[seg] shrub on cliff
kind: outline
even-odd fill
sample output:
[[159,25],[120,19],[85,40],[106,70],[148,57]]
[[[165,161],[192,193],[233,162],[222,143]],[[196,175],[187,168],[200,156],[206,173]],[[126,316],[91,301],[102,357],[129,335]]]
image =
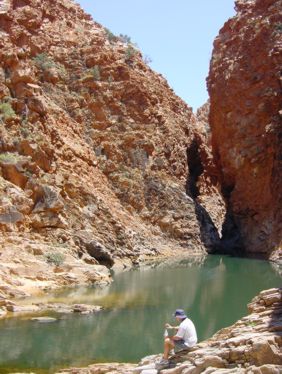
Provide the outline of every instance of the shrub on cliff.
[[16,114],[13,109],[10,103],[4,102],[2,103],[0,103],[0,119],[5,121],[6,119],[11,118],[16,116]]
[[45,256],[45,260],[46,258],[47,263],[57,265],[55,266],[59,266],[63,264],[65,259],[65,255],[59,252],[54,252],[52,253],[47,253]]
[[106,36],[108,40],[110,43],[114,43],[118,41],[118,37],[113,34],[108,28],[105,28],[105,30]]
[[42,70],[47,70],[52,68],[56,68],[56,64],[54,60],[49,56],[45,53],[41,53],[34,57],[33,60],[35,62],[36,66]]
[[60,64],[55,62],[49,55],[45,53],[41,53],[34,57],[33,60],[38,69],[39,69],[43,72],[47,72],[54,71],[56,76],[57,75],[64,79],[67,77],[67,72],[64,66]]
[[152,61],[152,60],[150,56],[146,55],[143,57],[143,59],[144,63],[148,65],[153,62]]
[[16,153],[6,152],[1,154],[0,155],[0,162],[9,163],[15,163],[19,161],[20,159],[20,155]]
[[132,60],[137,53],[137,51],[132,45],[128,45],[128,46],[125,52],[125,60],[127,63],[132,62]]
[[90,68],[91,72],[91,73],[95,81],[99,81],[101,78],[100,74],[100,70],[99,66],[95,65],[91,70]]
[[82,77],[81,76],[81,81],[83,82],[91,80],[98,81],[101,79],[100,69],[98,65],[96,65],[92,68],[88,69]]
[[119,37],[120,41],[126,44],[130,44],[131,43],[131,39],[130,36],[129,36],[125,34],[120,34]]

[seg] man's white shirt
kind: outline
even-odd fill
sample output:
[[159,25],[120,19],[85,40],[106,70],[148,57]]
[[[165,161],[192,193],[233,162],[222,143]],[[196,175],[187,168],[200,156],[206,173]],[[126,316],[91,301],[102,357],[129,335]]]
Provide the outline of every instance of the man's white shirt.
[[194,346],[197,342],[197,335],[195,327],[192,321],[188,318],[187,318],[183,320],[179,326],[176,336],[184,340],[184,344],[188,347],[190,347]]

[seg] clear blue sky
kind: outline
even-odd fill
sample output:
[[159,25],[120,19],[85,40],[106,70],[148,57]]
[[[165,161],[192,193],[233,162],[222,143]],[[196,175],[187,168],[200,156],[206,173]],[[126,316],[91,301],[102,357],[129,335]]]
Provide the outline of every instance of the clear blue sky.
[[76,0],[86,11],[92,15],[93,19],[109,29],[115,34],[126,34],[130,36],[132,41],[136,42],[144,55],[149,55],[152,60],[151,67],[165,77],[175,92],[195,110],[207,100],[206,81],[212,49],[213,41],[226,20],[234,15],[234,0],[134,0]]

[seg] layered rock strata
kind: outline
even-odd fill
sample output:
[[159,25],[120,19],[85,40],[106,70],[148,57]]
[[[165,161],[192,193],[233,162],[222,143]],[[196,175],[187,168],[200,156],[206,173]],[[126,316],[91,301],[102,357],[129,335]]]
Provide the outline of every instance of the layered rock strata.
[[112,373],[128,373],[154,374],[159,372],[165,374],[197,374],[202,373],[206,374],[215,373],[277,374],[281,373],[282,367],[282,289],[271,289],[262,292],[252,300],[252,302],[247,306],[250,314],[238,321],[232,326],[222,329],[211,338],[197,345],[192,351],[185,355],[178,355],[174,360],[174,367],[169,369],[164,369],[159,371],[155,369],[155,363],[161,356],[151,356],[143,359],[138,367],[135,365],[128,367],[116,364],[107,366],[105,365],[92,365],[86,368],[74,368],[60,371],[59,373],[85,374]]
[[[222,214],[217,212],[218,202],[222,213],[224,205],[219,197],[204,206],[200,195],[211,192],[218,194],[216,185],[203,171],[202,160],[207,154],[198,131],[197,119],[189,106],[176,96],[161,75],[154,72],[144,62],[141,54],[127,37],[117,37],[92,20],[78,5],[71,1],[6,0],[1,2],[0,15],[0,137],[0,219],[1,241],[0,292],[10,297],[19,289],[23,292],[82,282],[95,282],[96,265],[111,266],[120,259],[128,258],[135,264],[142,256],[180,252],[201,253],[212,250],[219,238],[209,211],[220,221]],[[67,260],[61,264],[61,273],[56,271],[56,258],[61,255]]]
[[222,191],[227,201],[228,211],[223,231],[226,246],[230,243],[230,249],[244,246],[247,252],[259,252],[268,256],[277,257],[281,248],[282,226],[281,208],[282,204],[281,171],[281,84],[282,42],[281,32],[282,18],[282,0],[235,0],[237,13],[235,17],[226,22],[215,41],[208,80],[208,86],[210,97],[210,112],[209,121],[211,126],[213,151],[221,176]]

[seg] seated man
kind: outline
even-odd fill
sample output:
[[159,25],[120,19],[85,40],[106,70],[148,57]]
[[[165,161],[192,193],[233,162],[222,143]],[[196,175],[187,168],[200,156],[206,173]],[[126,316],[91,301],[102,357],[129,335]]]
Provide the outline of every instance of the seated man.
[[169,336],[168,331],[165,335],[164,346],[164,351],[163,358],[160,363],[161,365],[165,365],[169,363],[168,358],[170,350],[173,349],[177,352],[184,350],[188,350],[192,347],[197,343],[197,336],[195,327],[193,323],[185,314],[184,310],[178,308],[173,315],[180,324],[174,327],[167,324],[164,326],[168,329],[173,329],[177,330],[176,335]]

